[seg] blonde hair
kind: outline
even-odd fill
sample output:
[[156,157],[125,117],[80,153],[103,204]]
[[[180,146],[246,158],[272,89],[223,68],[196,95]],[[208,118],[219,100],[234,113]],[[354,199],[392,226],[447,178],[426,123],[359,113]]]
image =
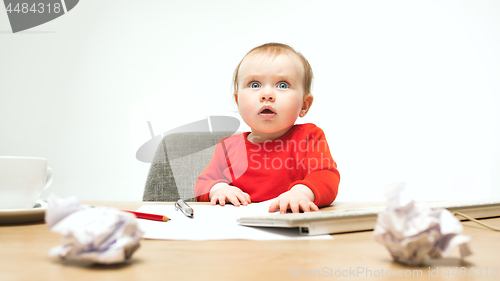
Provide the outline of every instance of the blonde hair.
[[277,43],[267,43],[260,46],[254,48],[247,53],[240,62],[235,70],[233,78],[233,85],[234,93],[238,93],[238,75],[241,64],[245,58],[251,54],[264,54],[270,57],[274,58],[278,56],[283,54],[288,55],[293,55],[298,57],[302,64],[304,72],[303,86],[304,94],[310,94],[312,85],[313,75],[312,69],[309,63],[305,57],[300,53],[296,51],[291,47],[285,44]]

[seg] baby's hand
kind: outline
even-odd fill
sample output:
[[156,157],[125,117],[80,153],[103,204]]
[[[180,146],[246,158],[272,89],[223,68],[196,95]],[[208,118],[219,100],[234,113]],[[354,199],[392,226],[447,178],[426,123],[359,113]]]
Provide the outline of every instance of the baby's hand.
[[274,212],[279,209],[281,214],[287,213],[287,209],[291,209],[293,213],[299,213],[301,209],[304,212],[319,211],[319,209],[313,202],[315,198],[314,194],[307,186],[303,185],[296,185],[288,191],[281,194],[276,200],[272,202],[269,208],[269,212]]
[[235,206],[240,206],[240,203],[245,206],[251,203],[250,196],[237,187],[228,185],[227,183],[218,183],[213,186],[210,192],[209,196],[211,201],[211,205],[216,205],[218,201],[221,206],[224,206],[226,202],[231,203]]

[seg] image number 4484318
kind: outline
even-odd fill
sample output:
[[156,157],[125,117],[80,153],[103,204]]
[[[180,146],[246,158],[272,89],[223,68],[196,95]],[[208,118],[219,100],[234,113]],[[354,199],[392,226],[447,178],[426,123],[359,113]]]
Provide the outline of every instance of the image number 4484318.
[[48,4],[42,3],[21,3],[17,2],[19,3],[9,3],[6,7],[7,14],[8,13],[41,13],[39,14],[48,13],[53,13],[58,14],[64,12],[63,9],[62,5],[59,3],[46,3]]
[[29,29],[51,21],[65,14],[75,7],[78,4],[79,0],[3,0],[13,33]]

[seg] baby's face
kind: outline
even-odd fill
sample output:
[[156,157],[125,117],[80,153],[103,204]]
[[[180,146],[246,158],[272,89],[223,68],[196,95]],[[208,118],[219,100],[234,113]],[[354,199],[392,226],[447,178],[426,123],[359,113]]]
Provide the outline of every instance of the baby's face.
[[235,96],[240,115],[246,124],[251,127],[253,137],[260,137],[262,141],[275,137],[278,138],[285,134],[294,124],[306,102],[304,95],[303,84],[304,73],[300,62],[292,60],[286,55],[281,55],[273,59],[262,55],[249,55],[244,59],[239,68],[238,81],[238,92]]

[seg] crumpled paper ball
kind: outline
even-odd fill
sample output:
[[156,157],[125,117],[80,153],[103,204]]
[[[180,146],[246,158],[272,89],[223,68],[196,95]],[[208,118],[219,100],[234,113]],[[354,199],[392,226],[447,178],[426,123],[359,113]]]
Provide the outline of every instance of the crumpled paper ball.
[[406,183],[397,183],[391,185],[386,188],[385,196],[388,201],[387,207],[383,212],[379,213],[374,231],[375,240],[380,243],[386,246],[394,260],[409,265],[421,265],[426,257],[435,258],[447,257],[454,248],[459,245],[461,258],[472,254],[470,247],[470,237],[462,235],[463,228],[459,220],[446,209],[439,209],[431,210],[425,206],[416,204],[413,200],[403,200],[402,194]]
[[45,216],[45,220],[48,226],[52,231],[60,233],[64,235],[63,240],[69,243],[57,246],[51,249],[49,253],[49,257],[57,257],[64,260],[79,261],[85,261],[103,264],[111,264],[120,263],[130,258],[135,251],[140,247],[139,241],[143,233],[138,227],[138,223],[136,217],[132,214],[115,209],[109,208],[96,208],[79,204],[76,198],[61,199],[54,196],[48,198],[48,207]]

